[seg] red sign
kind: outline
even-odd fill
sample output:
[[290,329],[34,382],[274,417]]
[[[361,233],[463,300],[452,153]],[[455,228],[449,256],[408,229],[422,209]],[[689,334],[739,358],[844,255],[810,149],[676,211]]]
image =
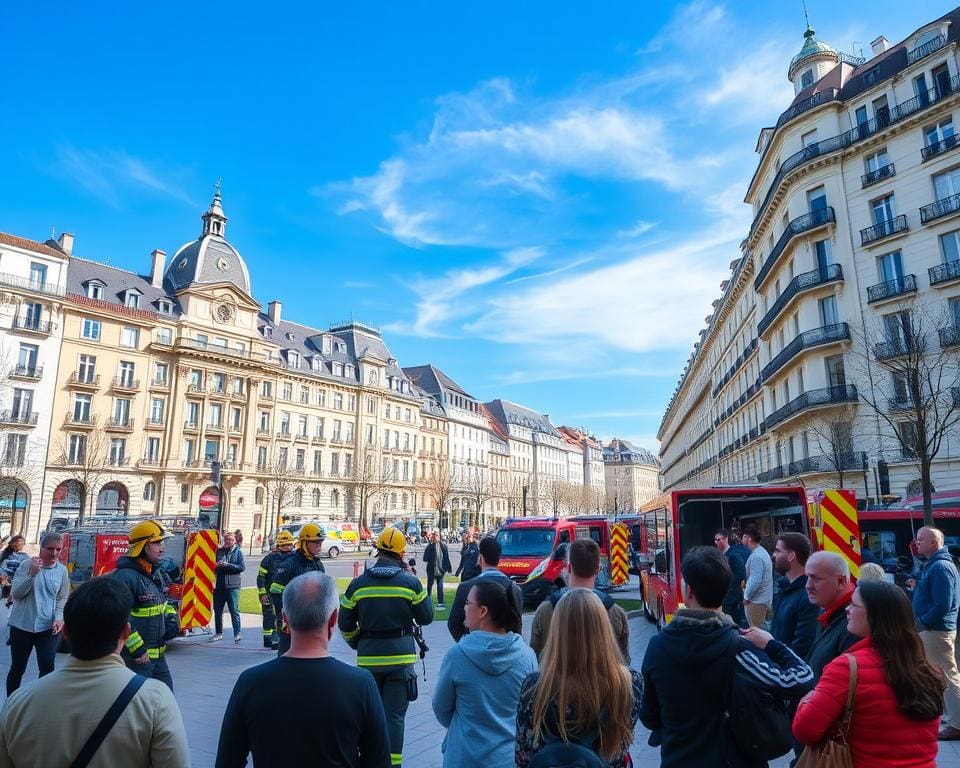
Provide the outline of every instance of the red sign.
[[210,489],[201,493],[199,500],[199,504],[200,508],[205,510],[216,509],[219,505],[219,494],[216,490]]
[[120,557],[126,555],[129,547],[128,536],[120,534],[102,534],[96,536],[96,552],[94,566],[94,575],[99,576],[114,571]]

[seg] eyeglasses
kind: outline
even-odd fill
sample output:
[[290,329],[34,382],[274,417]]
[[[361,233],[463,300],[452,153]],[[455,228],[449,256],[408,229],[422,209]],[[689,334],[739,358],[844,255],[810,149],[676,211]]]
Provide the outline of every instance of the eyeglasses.
[[465,603],[466,606],[471,606],[478,607],[481,605],[477,602],[468,600]]

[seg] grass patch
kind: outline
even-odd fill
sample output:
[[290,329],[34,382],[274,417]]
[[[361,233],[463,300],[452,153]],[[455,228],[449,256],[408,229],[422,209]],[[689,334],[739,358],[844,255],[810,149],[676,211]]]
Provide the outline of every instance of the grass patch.
[[[239,595],[239,611],[243,613],[262,615],[262,607],[255,587],[241,588]],[[452,605],[456,590],[456,585],[451,588],[447,584],[459,584],[459,577],[444,578],[444,592],[446,604],[446,611],[442,611],[438,614],[446,618]],[[342,594],[352,580],[351,578],[336,578],[336,584],[338,591]],[[436,592],[435,588],[431,596],[436,610]],[[420,579],[424,584],[426,580]]]
[[642,600],[632,599],[615,599],[615,602],[622,607],[625,611],[642,610],[643,608],[643,604]]

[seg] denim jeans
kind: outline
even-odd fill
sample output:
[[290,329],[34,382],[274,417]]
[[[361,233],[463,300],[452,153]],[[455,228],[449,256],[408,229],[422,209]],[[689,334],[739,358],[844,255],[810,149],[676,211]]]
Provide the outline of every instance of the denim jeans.
[[434,583],[437,585],[437,600],[438,604],[444,604],[443,579],[443,574],[438,575],[431,573],[428,567],[427,580],[427,594],[429,598],[431,596]]
[[60,635],[54,635],[50,629],[40,632],[30,632],[12,626],[9,628],[10,634],[11,662],[6,682],[7,696],[19,688],[32,650],[36,649],[37,662],[40,678],[54,671],[56,650],[60,640]]
[[223,627],[223,608],[227,606],[231,616],[231,620],[234,636],[240,634],[241,628],[239,606],[239,588],[231,589],[215,589],[213,593],[213,607],[215,626],[215,632],[222,635]]

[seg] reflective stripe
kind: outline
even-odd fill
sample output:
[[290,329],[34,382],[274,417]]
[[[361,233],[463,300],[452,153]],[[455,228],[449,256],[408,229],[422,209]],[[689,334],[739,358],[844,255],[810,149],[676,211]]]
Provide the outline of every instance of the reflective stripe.
[[351,631],[342,631],[342,634],[345,640],[350,640],[359,635],[361,630],[358,626],[357,628]]
[[264,576],[268,573],[267,569],[261,566],[258,569],[259,574],[264,575]]
[[262,632],[263,636],[268,637],[272,635],[274,630],[270,629],[263,629]]
[[134,608],[131,613],[132,616],[136,618],[143,618],[163,615],[162,614],[166,611],[164,605],[159,604],[150,606],[142,608]]
[[285,585],[280,584],[274,581],[270,586],[270,592],[274,594],[280,594],[284,591]]
[[391,753],[391,765],[401,765],[402,761],[402,754]]
[[423,601],[427,595],[423,589],[417,591],[406,587],[384,586],[373,586],[369,587],[362,587],[354,591],[349,598],[345,595],[341,598],[341,606],[347,608],[354,608],[359,600],[371,598],[401,598],[410,601],[413,606]]
[[166,602],[164,612],[168,615],[176,615],[177,611],[172,604]]
[[416,654],[400,654],[402,655],[382,656],[358,656],[357,661],[358,666],[362,667],[373,666],[386,666],[414,664],[416,661]]
[[165,645],[158,648],[151,648],[147,650],[147,654],[149,658],[153,659],[157,659],[164,654],[166,650],[166,646]]
[[128,637],[126,644],[127,650],[132,653],[136,651],[145,644],[144,643],[139,633],[133,630]]
[[258,596],[262,597],[266,595],[267,593],[265,588],[263,587],[258,587]]

